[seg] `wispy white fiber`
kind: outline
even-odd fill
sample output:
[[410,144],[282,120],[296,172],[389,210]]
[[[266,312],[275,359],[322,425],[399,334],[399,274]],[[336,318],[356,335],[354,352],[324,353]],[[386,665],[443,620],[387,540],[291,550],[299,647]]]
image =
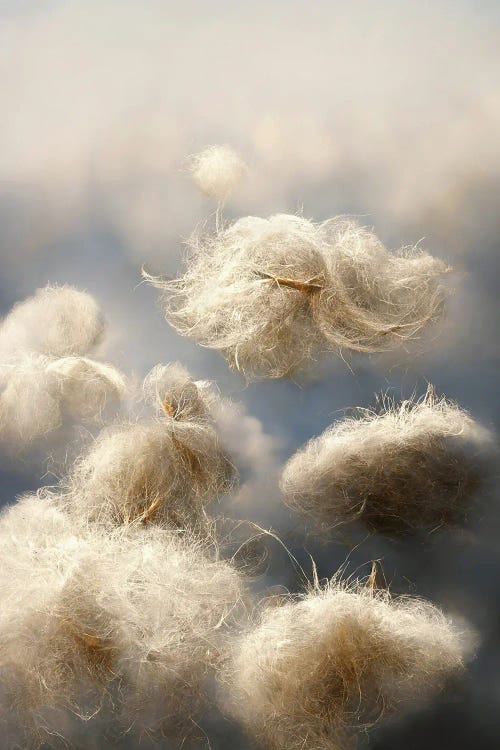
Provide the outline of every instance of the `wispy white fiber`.
[[0,632],[0,715],[3,748],[36,747],[64,733],[67,725],[76,722],[93,733],[101,721],[107,732],[130,732],[139,739],[144,732],[183,739],[193,729],[196,718],[208,699],[207,680],[220,666],[230,628],[236,625],[242,613],[244,594],[241,578],[229,564],[219,559],[213,547],[200,544],[199,540],[154,526],[125,526],[108,531],[79,527],[69,515],[57,509],[52,501],[34,496],[26,498],[5,512],[0,520],[1,597]]
[[372,232],[348,219],[338,217],[317,225],[300,216],[281,214],[265,219],[249,216],[216,231],[213,235],[195,235],[190,239],[186,274],[175,281],[147,278],[164,292],[162,299],[167,319],[180,334],[190,336],[202,345],[219,350],[233,368],[241,371],[248,379],[287,376],[310,365],[321,352],[349,350],[375,352],[394,349],[417,336],[423,327],[441,317],[444,301],[444,291],[438,280],[447,269],[444,263],[417,249],[404,249],[396,254],[390,253]]
[[97,345],[103,336],[104,324],[101,311],[95,299],[89,294],[70,286],[49,286],[36,290],[34,295],[16,304],[0,325],[0,357],[4,358],[25,350],[56,358],[73,355],[84,355]]
[[223,203],[230,195],[241,180],[247,169],[244,162],[234,149],[226,145],[215,145],[207,147],[197,154],[191,157],[189,164],[193,179],[195,183],[202,193]]
[[225,679],[226,700],[231,714],[265,747],[275,750],[345,750],[356,745],[356,735],[384,719],[411,710],[428,701],[444,688],[448,679],[462,673],[465,657],[473,642],[471,635],[454,626],[433,604],[410,598],[393,598],[390,594],[359,583],[349,586],[333,580],[323,588],[317,586],[301,598],[286,597],[277,605],[275,599],[262,613],[258,623],[236,641]]
[[221,444],[213,421],[209,415],[208,406],[215,397],[207,382],[191,380],[186,370],[178,365],[158,365],[147,376],[144,383],[145,398],[156,408],[156,418],[114,424],[103,430],[89,450],[76,464],[69,477],[64,497],[70,512],[83,519],[109,526],[135,523],[147,523],[193,529],[204,524],[206,506],[218,499],[231,488],[235,474],[235,469]]
[[436,399],[431,387],[424,399],[404,401],[401,405],[385,399],[380,411],[361,410],[357,417],[347,418],[335,423],[320,436],[312,440],[290,458],[283,471],[281,482],[283,496],[286,503],[327,530],[358,518],[373,530],[395,534],[416,527],[440,527],[464,522],[471,511],[474,496],[483,484],[494,449],[494,439],[491,433],[472,419],[464,410],[444,398]]
[[15,453],[61,427],[69,420],[95,420],[101,417],[108,404],[115,404],[124,398],[127,388],[125,378],[115,368],[82,356],[100,342],[105,328],[98,304],[91,295],[68,286],[59,287],[49,286],[39,290],[31,297],[15,306],[0,325],[0,441],[6,449]]

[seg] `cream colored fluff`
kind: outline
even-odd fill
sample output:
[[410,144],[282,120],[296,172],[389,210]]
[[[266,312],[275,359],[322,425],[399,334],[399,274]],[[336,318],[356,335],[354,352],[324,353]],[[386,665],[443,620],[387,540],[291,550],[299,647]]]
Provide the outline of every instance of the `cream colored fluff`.
[[0,325],[0,354],[3,358],[12,356],[16,352],[26,350],[55,358],[85,354],[97,345],[103,336],[104,324],[101,311],[95,299],[89,294],[67,285],[63,286],[50,285],[39,289],[30,297],[16,304]]
[[214,145],[207,147],[190,159],[189,166],[194,182],[202,193],[221,202],[226,200],[241,180],[246,170],[246,165],[239,155],[231,147],[224,145]]
[[215,396],[204,381],[192,382],[186,370],[178,365],[154,367],[144,382],[145,398],[157,409],[157,418],[129,423],[117,423],[104,430],[87,453],[76,463],[67,483],[67,492],[62,496],[70,512],[83,519],[108,525],[148,523],[194,529],[205,524],[205,507],[231,489],[235,470],[220,443],[215,426],[208,414],[208,405]]
[[394,349],[411,339],[428,323],[439,318],[443,309],[444,291],[436,279],[447,270],[444,263],[419,250],[406,249],[397,254],[390,253],[372,232],[345,218],[338,217],[317,225],[300,216],[280,214],[269,218],[245,217],[206,236],[195,235],[190,240],[186,274],[173,282],[146,277],[164,291],[163,302],[167,319],[182,334],[192,337],[201,344],[218,350],[226,357],[231,367],[239,370],[248,378],[287,376],[306,367],[325,350],[339,352],[343,349],[370,352]]
[[107,405],[119,402],[128,391],[124,377],[113,367],[82,357],[69,357],[54,359],[28,352],[0,365],[0,440],[9,450],[23,448],[61,427],[65,419],[95,420],[101,417]]
[[195,539],[153,526],[131,526],[105,531],[95,526],[86,529],[48,500],[30,496],[3,513],[0,522],[0,594],[2,601],[0,616],[0,717],[4,747],[36,747],[69,731],[79,723],[94,734],[101,722],[108,732],[129,731],[138,739],[143,732],[172,736],[180,741],[188,734],[207,699],[207,680],[219,667],[231,627],[236,625],[242,612],[243,584],[231,565],[218,559],[214,547],[207,547]]
[[385,718],[413,709],[429,700],[445,687],[447,680],[462,672],[464,656],[472,644],[471,634],[462,633],[433,605],[416,599],[392,597],[387,593],[359,584],[348,586],[333,581],[323,588],[316,588],[301,598],[289,597],[264,609],[258,623],[236,641],[225,677],[224,691],[227,709],[263,746],[277,750],[343,750],[355,746],[357,734]]
[[494,447],[493,435],[457,406],[443,398],[436,400],[431,389],[424,399],[405,401],[399,405],[387,400],[380,412],[361,411],[358,417],[344,419],[334,424],[291,457],[283,471],[281,485],[285,502],[327,530],[358,518],[376,532],[398,533],[416,527],[437,527],[464,522],[471,508],[474,496],[481,488]]
[[91,295],[69,286],[48,286],[35,292],[33,296],[15,306],[0,325],[0,441],[4,447],[15,453],[59,428],[68,420],[95,420],[100,418],[107,404],[119,402],[125,396],[127,389],[124,377],[115,368],[82,356],[99,343],[103,335],[104,325],[98,304]]

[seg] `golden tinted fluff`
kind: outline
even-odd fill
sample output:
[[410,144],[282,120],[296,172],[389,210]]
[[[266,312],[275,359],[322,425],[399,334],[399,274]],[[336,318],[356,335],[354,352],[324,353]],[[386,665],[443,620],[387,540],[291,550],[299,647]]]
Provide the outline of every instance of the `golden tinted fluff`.
[[71,513],[85,520],[111,526],[139,522],[193,529],[205,523],[205,507],[230,489],[235,471],[220,442],[208,409],[214,395],[205,381],[193,382],[186,371],[178,365],[154,367],[144,382],[145,399],[157,410],[156,418],[129,423],[118,423],[102,431],[88,453],[79,460],[70,475],[63,501]]
[[81,724],[94,734],[100,724],[108,734],[127,730],[138,737],[144,732],[184,738],[207,700],[206,680],[218,669],[231,627],[235,625],[242,611],[243,588],[239,576],[229,564],[218,559],[215,550],[195,540],[152,526],[133,526],[104,532],[95,527],[88,533],[48,501],[32,496],[5,512],[0,522],[1,593],[0,634],[0,714],[4,747],[36,747],[59,736],[71,740],[71,733]]
[[469,637],[455,629],[443,614],[430,603],[408,598],[393,598],[389,594],[358,583],[350,587],[333,581],[323,589],[317,588],[301,598],[285,598],[279,606],[270,606],[264,610],[257,625],[237,641],[225,679],[226,700],[231,714],[266,747],[276,750],[342,750],[356,745],[356,734],[369,728],[381,720],[414,708],[441,691],[449,678],[462,672],[464,651],[469,646]]
[[0,326],[0,440],[10,449],[23,448],[37,439],[61,427],[66,420],[94,420],[100,418],[107,405],[120,401],[125,395],[127,389],[124,377],[114,368],[83,356],[87,351],[97,345],[102,337],[103,325],[102,317],[96,301],[89,295],[71,287],[49,287],[39,290],[30,298],[16,305]]
[[435,400],[431,387],[424,399],[405,401],[399,405],[386,399],[380,412],[361,410],[358,418],[346,418],[334,424],[318,437],[310,441],[287,462],[282,475],[281,486],[285,503],[317,521],[324,530],[358,519],[374,531],[396,534],[412,528],[446,526],[464,522],[472,506],[474,494],[479,491],[488,472],[488,466],[494,451],[494,436],[457,406],[443,398]]
[[192,337],[202,345],[219,350],[233,368],[239,370],[248,378],[287,376],[307,366],[320,352],[348,350],[372,352],[394,349],[415,337],[426,324],[439,318],[443,309],[444,291],[436,279],[447,270],[444,263],[419,250],[407,249],[397,254],[390,253],[373,233],[342,216],[317,225],[300,216],[281,214],[269,218],[247,217],[205,236],[195,235],[190,239],[186,274],[175,281],[149,280],[164,291],[163,302],[167,319],[179,333]]
[[222,203],[226,200],[241,180],[246,170],[246,165],[240,157],[231,147],[224,145],[214,145],[207,147],[190,159],[189,166],[194,182],[203,194]]

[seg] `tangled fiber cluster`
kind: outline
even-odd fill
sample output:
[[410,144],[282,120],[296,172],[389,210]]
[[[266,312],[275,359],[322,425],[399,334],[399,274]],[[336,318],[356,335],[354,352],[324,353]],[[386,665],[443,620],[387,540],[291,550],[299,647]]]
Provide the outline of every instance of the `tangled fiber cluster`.
[[205,381],[194,382],[180,365],[158,365],[147,376],[144,383],[145,400],[158,412],[156,418],[112,425],[101,432],[92,447],[75,465],[59,502],[82,521],[97,523],[110,527],[137,522],[179,528],[202,529],[205,521],[205,506],[230,490],[236,471],[220,443],[209,409],[215,395]]
[[278,606],[270,606],[263,611],[259,622],[236,642],[225,678],[225,689],[230,711],[265,747],[275,750],[344,750],[355,745],[356,733],[367,729],[382,719],[415,707],[428,700],[445,686],[447,680],[462,671],[464,654],[470,643],[433,605],[415,599],[393,598],[387,593],[359,583],[349,587],[333,581],[322,589],[318,587],[300,599],[287,598]]
[[180,334],[190,336],[203,345],[220,351],[232,366],[249,378],[287,376],[305,367],[323,350],[373,352],[393,349],[415,337],[426,324],[439,318],[443,310],[444,290],[436,279],[447,270],[444,263],[417,249],[407,249],[397,254],[390,253],[373,233],[342,216],[317,225],[300,216],[281,214],[268,218],[246,217],[209,235],[192,237],[185,276],[173,281],[147,278],[164,292],[163,301],[167,319]]
[[224,145],[214,145],[205,148],[199,153],[191,157],[189,166],[195,183],[202,193],[223,203],[229,196],[241,180],[246,170],[246,165],[240,157],[231,147]]
[[25,498],[4,513],[0,521],[1,596],[0,633],[0,722],[3,748],[37,748],[50,740],[51,747],[62,745],[83,727],[94,735],[100,725],[106,740],[125,732],[186,738],[207,699],[206,682],[219,667],[231,627],[235,626],[242,611],[244,595],[241,578],[229,564],[219,559],[214,547],[168,529],[137,524],[105,530],[97,525],[84,527],[50,501],[36,496]]
[[326,530],[359,519],[374,531],[395,534],[417,527],[434,527],[452,525],[465,521],[474,495],[481,487],[494,446],[493,436],[456,405],[443,398],[435,399],[431,387],[424,399],[405,401],[398,405],[386,399],[380,412],[362,410],[358,418],[347,418],[336,423],[297,452],[287,463],[282,474],[281,486],[285,502],[303,514],[313,518]]
[[119,401],[126,392],[125,379],[115,368],[90,359],[84,356],[101,341],[103,333],[103,321],[98,305],[90,295],[68,286],[59,287],[49,286],[39,290],[30,298],[16,305],[0,325],[0,441],[10,448],[21,448],[62,426],[66,419],[95,419],[100,416],[108,403]]

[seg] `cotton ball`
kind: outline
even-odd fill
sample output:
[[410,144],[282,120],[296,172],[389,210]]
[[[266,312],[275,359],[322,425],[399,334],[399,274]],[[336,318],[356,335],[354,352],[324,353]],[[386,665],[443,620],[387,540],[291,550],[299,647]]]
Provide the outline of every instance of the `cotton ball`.
[[50,739],[56,721],[56,731],[71,723],[71,718],[78,710],[81,694],[86,693],[89,706],[95,711],[102,697],[102,688],[93,689],[85,678],[85,662],[59,615],[59,598],[65,585],[87,552],[88,545],[75,534],[69,517],[51,504],[35,496],[26,498],[4,511],[0,520],[0,595],[2,602],[0,617],[0,716],[3,746],[8,748],[29,747],[37,748]]
[[119,531],[107,538],[105,549],[96,551],[75,574],[72,587],[67,589],[65,606],[76,632],[90,634],[96,647],[109,656],[109,672],[120,678],[120,702],[118,714],[125,728],[132,726],[139,736],[144,732],[183,740],[208,700],[208,680],[220,669],[232,629],[237,627],[244,614],[244,589],[240,577],[228,563],[219,560],[192,539],[187,540],[169,532],[151,526]]
[[166,414],[176,420],[201,419],[208,416],[208,409],[215,399],[208,381],[193,381],[188,371],[178,363],[169,365],[156,365],[144,379],[143,390],[145,401],[156,407],[157,413],[163,416]]
[[81,357],[68,357],[55,360],[40,355],[24,353],[9,361],[0,368],[0,441],[10,449],[22,449],[61,428],[68,419],[99,419],[108,403],[113,403],[124,397],[126,388],[123,376],[112,367]]
[[49,286],[37,290],[33,296],[15,305],[0,326],[0,351],[3,358],[13,356],[22,350],[26,350],[54,357],[62,357],[77,354],[84,354],[97,345],[102,338],[104,326],[100,309],[95,299],[89,294],[70,286]]
[[374,591],[372,587],[359,584],[349,587],[333,581],[323,589],[315,589],[297,601],[290,598],[279,606],[265,609],[257,625],[237,640],[225,679],[228,709],[256,739],[273,750],[342,750],[356,745],[355,733],[367,729],[384,717],[411,710],[429,700],[444,687],[448,679],[462,673],[464,652],[472,645],[470,637],[460,633],[439,610],[429,603],[409,598],[393,598],[386,592]]
[[357,519],[365,523],[371,530],[392,534],[400,533],[412,528],[447,526],[465,521],[472,504],[473,495],[481,488],[494,447],[493,436],[456,405],[442,399],[436,400],[431,389],[423,400],[405,401],[399,406],[386,400],[381,413],[362,411],[358,418],[350,418],[337,422],[295,454],[284,468],[281,484],[285,502],[306,516],[314,519],[326,530]]
[[70,511],[80,517],[106,525],[149,523],[186,528],[202,528],[205,523],[205,507],[230,489],[234,480],[235,470],[219,441],[214,424],[203,413],[205,409],[198,386],[190,381],[185,371],[176,366],[155,368],[145,382],[146,393],[163,404],[163,415],[155,420],[113,425],[101,433],[88,453],[77,462],[68,480],[66,498]]
[[311,302],[314,295],[274,281],[280,277],[301,281],[324,276],[326,268],[314,225],[301,217],[278,215],[268,220],[252,217],[242,219],[212,236],[192,237],[186,274],[175,282],[154,282],[165,290],[164,303],[167,318],[179,333],[190,336],[203,345],[219,350],[228,360],[231,367],[243,372],[247,378],[266,377],[282,377],[302,368],[313,358],[323,339],[314,323],[311,313]]
[[415,336],[426,324],[439,318],[443,308],[444,292],[435,279],[447,270],[443,263],[424,253],[409,251],[392,255],[372,233],[341,217],[317,225],[299,216],[280,214],[269,218],[245,217],[211,235],[191,237],[185,276],[173,281],[147,278],[164,292],[163,303],[167,319],[179,333],[190,336],[203,345],[219,350],[233,368],[241,371],[248,379],[287,376],[306,368],[325,350],[341,353],[344,349],[371,352],[396,348]]
[[190,159],[190,168],[194,182],[203,194],[222,203],[226,200],[241,180],[247,168],[244,162],[236,152],[228,146],[213,145],[206,148]]
[[44,435],[57,429],[62,423],[61,405],[55,376],[47,371],[48,359],[37,355],[26,355],[15,362],[2,367],[0,371],[0,441],[10,448],[17,449],[25,446]]
[[57,378],[60,396],[66,411],[71,415],[84,418],[95,418],[101,414],[108,403],[117,402],[123,399],[127,391],[126,381],[121,373],[113,367],[82,357],[66,357],[52,361],[47,367],[47,372]]
[[108,739],[110,731],[158,732],[182,740],[207,698],[206,681],[220,666],[229,633],[243,615],[244,588],[239,576],[229,564],[218,559],[214,549],[190,538],[153,527],[128,527],[110,531],[76,525],[73,518],[57,509],[55,502],[33,496],[10,508],[0,519],[0,595],[3,603],[0,618],[0,720],[5,731],[3,736],[6,747],[37,747],[55,736],[64,741],[85,727],[94,734],[101,725]]

